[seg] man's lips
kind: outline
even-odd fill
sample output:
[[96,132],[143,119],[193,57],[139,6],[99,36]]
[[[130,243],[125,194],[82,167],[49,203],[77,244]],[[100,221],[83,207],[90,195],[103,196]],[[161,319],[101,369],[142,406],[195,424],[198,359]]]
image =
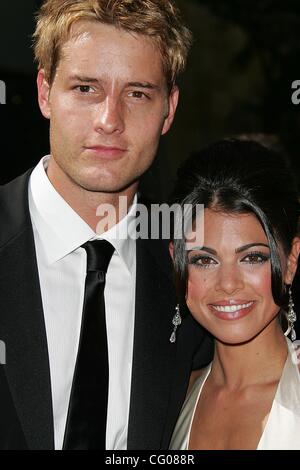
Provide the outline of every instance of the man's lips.
[[113,146],[96,145],[94,146],[86,146],[85,149],[89,151],[102,158],[109,159],[116,159],[122,157],[126,151],[126,149],[121,147]]

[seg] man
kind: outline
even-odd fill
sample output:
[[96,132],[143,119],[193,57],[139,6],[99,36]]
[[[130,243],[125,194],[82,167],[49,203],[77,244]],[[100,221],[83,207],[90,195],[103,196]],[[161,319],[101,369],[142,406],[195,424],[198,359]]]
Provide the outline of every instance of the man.
[[[175,79],[185,64],[191,34],[182,24],[174,4],[168,0],[47,0],[40,10],[35,36],[35,52],[39,67],[37,80],[39,105],[42,113],[50,122],[50,156],[44,157],[36,167],[2,188],[0,195],[0,329],[7,353],[6,365],[1,367],[0,384],[1,448],[60,449],[102,447],[89,442],[88,435],[98,420],[84,414],[80,395],[75,413],[79,371],[83,369],[84,382],[97,376],[100,367],[92,352],[88,367],[79,365],[86,340],[85,316],[89,259],[86,243],[105,239],[113,249],[107,271],[105,285],[105,310],[108,353],[108,398],[100,396],[91,413],[105,402],[105,445],[107,449],[166,449],[184,398],[194,355],[200,349],[199,362],[207,360],[201,348],[205,334],[187,317],[177,331],[177,342],[170,343],[176,302],[167,245],[157,240],[134,240],[125,222],[134,212],[139,178],[150,166],[155,156],[160,136],[168,131],[173,121],[179,94]],[[126,199],[129,213],[120,215],[117,225],[99,234],[99,208],[108,203],[119,212],[121,196]],[[75,426],[76,441],[72,441]]]

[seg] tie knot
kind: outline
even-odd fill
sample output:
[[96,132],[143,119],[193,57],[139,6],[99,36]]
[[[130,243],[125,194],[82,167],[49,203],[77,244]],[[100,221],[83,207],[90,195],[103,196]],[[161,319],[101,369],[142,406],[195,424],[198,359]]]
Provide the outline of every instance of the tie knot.
[[101,271],[105,273],[107,272],[107,269],[113,253],[114,251],[114,247],[108,241],[104,240],[96,240],[90,241],[81,246],[86,250],[87,256],[87,272],[94,271]]

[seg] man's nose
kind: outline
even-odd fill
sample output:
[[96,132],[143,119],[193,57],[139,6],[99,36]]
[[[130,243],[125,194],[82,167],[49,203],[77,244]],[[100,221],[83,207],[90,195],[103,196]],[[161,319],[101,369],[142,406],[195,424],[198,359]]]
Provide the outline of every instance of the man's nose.
[[110,97],[106,97],[106,99],[104,100],[97,106],[95,120],[95,130],[99,133],[107,134],[120,133],[124,132],[124,120],[123,115],[122,104],[115,98]]
[[217,291],[222,291],[227,294],[232,294],[239,290],[241,290],[244,286],[244,281],[242,275],[237,267],[231,264],[225,266],[224,265],[220,267],[218,274],[216,288]]

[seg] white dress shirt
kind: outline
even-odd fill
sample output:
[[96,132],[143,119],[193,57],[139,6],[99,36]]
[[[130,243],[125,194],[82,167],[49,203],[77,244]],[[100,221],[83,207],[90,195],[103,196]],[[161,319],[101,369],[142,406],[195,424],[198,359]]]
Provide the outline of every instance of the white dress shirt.
[[136,198],[127,215],[115,226],[99,237],[89,226],[66,202],[55,189],[48,179],[46,172],[49,156],[42,159],[31,174],[29,185],[29,207],[33,228],[45,322],[49,355],[54,419],[55,449],[62,448],[72,382],[79,341],[83,304],[86,269],[86,251],[80,246],[91,239],[104,239],[110,241],[115,250],[108,268],[106,279],[105,297],[109,363],[109,386],[106,448],[112,450],[126,450],[127,446],[128,423],[132,364],[135,301],[136,259],[136,246],[134,238],[129,232],[132,225],[126,223],[127,216],[132,216],[136,203]]

